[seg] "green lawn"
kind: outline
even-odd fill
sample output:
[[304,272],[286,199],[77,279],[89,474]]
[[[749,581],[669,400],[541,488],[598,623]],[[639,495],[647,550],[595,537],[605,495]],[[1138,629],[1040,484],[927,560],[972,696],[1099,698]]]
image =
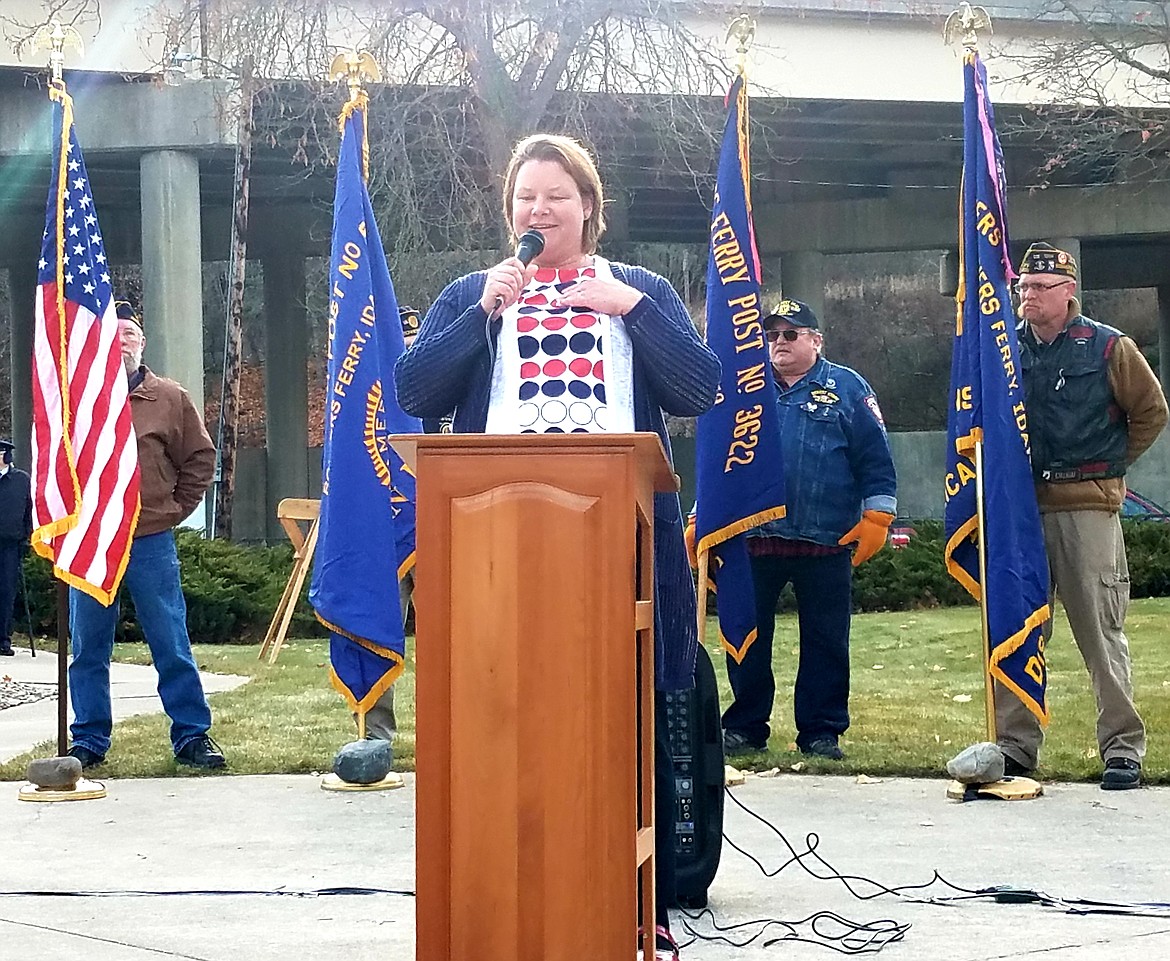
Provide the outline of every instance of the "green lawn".
[[[795,667],[796,625],[794,614],[778,617],[776,655],[778,693],[770,751],[744,766],[760,769],[800,765],[799,770],[877,775],[937,775],[956,751],[985,736],[978,609],[968,607],[856,616],[853,623],[852,726],[841,742],[848,756],[846,762],[810,761],[794,751],[790,699]],[[215,721],[212,732],[226,751],[231,773],[288,773],[330,770],[334,751],[354,736],[353,721],[327,680],[327,643],[317,640],[286,643],[275,666],[257,660],[256,646],[197,645],[196,657],[203,670],[251,675],[249,684],[211,698]],[[1095,709],[1088,679],[1062,614],[1058,614],[1056,633],[1049,647],[1051,725],[1038,777],[1056,780],[1096,779],[1100,770],[1094,734]],[[1170,784],[1170,644],[1170,598],[1135,600],[1126,625],[1133,651],[1138,704],[1153,736],[1144,769],[1148,781]],[[108,776],[162,776],[176,773],[166,734],[167,718],[155,715],[132,718],[115,726],[114,745],[101,774]],[[401,733],[395,744],[396,769],[414,768],[413,665],[409,665],[396,696]],[[144,645],[119,645],[115,656],[122,661],[148,663]],[[0,766],[0,780],[20,780],[30,754]],[[723,698],[728,697],[721,657],[715,657]],[[713,652],[717,633],[711,620],[706,641]],[[53,750],[48,739],[36,755]]]

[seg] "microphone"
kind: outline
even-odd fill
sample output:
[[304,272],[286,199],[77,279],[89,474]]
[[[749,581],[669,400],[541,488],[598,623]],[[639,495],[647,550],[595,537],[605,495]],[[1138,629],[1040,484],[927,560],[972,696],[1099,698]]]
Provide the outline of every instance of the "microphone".
[[[514,257],[526,266],[543,251],[545,244],[544,236],[539,230],[531,229],[524,232],[519,239]],[[503,309],[503,295],[497,295],[491,315],[493,319]]]

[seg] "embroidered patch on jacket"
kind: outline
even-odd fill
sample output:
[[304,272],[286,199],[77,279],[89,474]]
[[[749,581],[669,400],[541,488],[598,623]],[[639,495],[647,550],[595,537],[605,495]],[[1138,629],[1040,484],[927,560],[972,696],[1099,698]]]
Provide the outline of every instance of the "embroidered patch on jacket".
[[838,395],[831,391],[819,389],[815,389],[810,394],[811,398],[821,404],[829,405],[837,403],[840,399]]
[[879,423],[884,427],[884,419],[880,410],[876,397],[871,394],[864,397],[864,402],[873,414]]

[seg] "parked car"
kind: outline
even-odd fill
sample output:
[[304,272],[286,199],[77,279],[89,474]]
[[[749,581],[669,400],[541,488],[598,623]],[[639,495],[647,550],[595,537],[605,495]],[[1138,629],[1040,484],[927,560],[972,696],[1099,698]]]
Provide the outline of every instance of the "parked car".
[[[1156,502],[1135,491],[1129,490],[1122,504],[1121,516],[1126,519],[1170,523],[1170,511]],[[889,530],[889,543],[893,549],[906,547],[917,532],[908,518],[897,518]]]
[[1170,513],[1164,507],[1135,491],[1129,490],[1122,505],[1121,516],[1128,519],[1170,522]]
[[916,533],[915,528],[904,520],[899,519],[889,528],[889,542],[892,548],[897,549],[902,548],[908,545],[911,539]]

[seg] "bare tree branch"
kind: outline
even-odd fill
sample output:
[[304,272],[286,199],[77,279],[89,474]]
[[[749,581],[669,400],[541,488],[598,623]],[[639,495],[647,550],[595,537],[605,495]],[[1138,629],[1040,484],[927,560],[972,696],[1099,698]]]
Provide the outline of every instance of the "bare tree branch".
[[701,155],[711,157],[723,119],[709,107],[725,90],[731,74],[720,50],[685,26],[686,4],[633,0],[618,7],[609,0],[395,0],[376,4],[355,0],[189,0],[180,7],[158,0],[153,8],[152,39],[165,48],[162,65],[179,51],[201,57],[204,75],[234,77],[245,53],[255,58],[257,146],[284,153],[308,175],[335,162],[340,93],[319,80],[334,53],[346,47],[368,48],[382,66],[388,84],[371,92],[371,191],[389,249],[484,251],[502,243],[498,190],[503,169],[516,139],[541,129],[572,133],[601,151],[630,138],[649,138],[644,151],[650,168],[623,171],[643,178],[667,170],[691,176],[696,190],[709,191],[710,169],[691,170],[686,157],[698,146]]
[[56,21],[65,26],[79,27],[93,24],[100,28],[102,20],[101,0],[43,0],[41,16],[31,19],[27,19],[4,14],[0,5],[0,34],[8,43],[16,56],[25,57],[32,53],[31,47],[37,32]]
[[1170,99],[1170,2],[1107,3],[1096,0],[1049,0],[1036,18],[1039,28],[1028,53],[1003,50],[1009,64],[1007,78],[1041,91],[1050,101],[1034,105],[1034,113],[1006,129],[1007,135],[1021,142],[1031,141],[1044,153],[1037,166],[1041,183],[1076,182],[1145,181],[1170,177],[1170,145],[1166,108]]

